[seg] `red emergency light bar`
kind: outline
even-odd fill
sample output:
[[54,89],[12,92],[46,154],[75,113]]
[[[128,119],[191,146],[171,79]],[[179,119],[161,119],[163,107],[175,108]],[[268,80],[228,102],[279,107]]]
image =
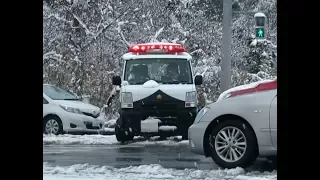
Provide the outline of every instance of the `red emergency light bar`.
[[129,47],[129,52],[136,53],[144,54],[147,53],[165,53],[169,54],[180,53],[185,52],[184,46],[180,44],[174,44],[166,43],[160,44],[162,43],[157,44],[153,44],[151,43],[149,44],[136,44]]
[[229,98],[232,97],[233,97],[241,95],[253,93],[265,91],[277,89],[277,78],[276,80],[268,82],[266,82],[259,84],[255,87],[241,90],[231,92]]

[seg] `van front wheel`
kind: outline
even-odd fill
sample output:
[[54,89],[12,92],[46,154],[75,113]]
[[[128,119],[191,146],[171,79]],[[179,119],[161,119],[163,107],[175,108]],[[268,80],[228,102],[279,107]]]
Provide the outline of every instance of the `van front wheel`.
[[120,128],[121,127],[117,124],[116,123],[115,130],[116,138],[118,142],[124,143],[125,141],[129,141],[133,140],[134,136],[135,135],[133,135],[124,129]]

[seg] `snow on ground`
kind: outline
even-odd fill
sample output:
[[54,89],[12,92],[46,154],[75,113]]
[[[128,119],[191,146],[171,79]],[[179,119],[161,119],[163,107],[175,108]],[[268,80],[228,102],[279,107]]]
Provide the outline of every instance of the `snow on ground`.
[[201,180],[199,179],[208,180],[224,180],[228,179],[241,180],[273,180],[277,179],[277,171],[269,172],[251,172],[247,173],[244,169],[240,168],[220,170],[204,170],[188,169],[180,170],[169,168],[171,169],[164,168],[160,165],[156,164],[144,165],[136,166],[132,166],[124,168],[115,168],[108,166],[98,166],[86,164],[78,164],[70,166],[51,166],[46,163],[43,163],[43,179],[46,180],[152,180],[156,179],[179,180],[195,180],[193,179]]
[[[157,136],[154,136],[149,139],[144,141],[140,141],[134,142],[131,144],[140,145],[156,145],[173,146],[187,146],[189,142],[188,140],[182,140],[181,142],[182,136],[175,136],[167,138],[167,140],[157,140],[161,137]],[[143,137],[135,137],[136,140],[143,139]]]
[[104,126],[107,128],[114,128],[116,123],[116,119],[112,119],[107,121],[104,123]]
[[[59,135],[48,135],[44,134],[43,137],[43,145],[103,145],[120,144],[116,139],[115,135],[73,135],[69,134]],[[171,137],[161,141],[157,140],[159,137],[157,136],[146,139],[147,138],[136,136],[138,137],[135,137],[133,142],[128,142],[129,144],[138,145],[170,145],[168,146],[177,145],[188,145],[188,140],[181,141],[181,136]]]
[[116,139],[115,135],[108,136],[102,135],[73,135],[69,134],[59,135],[48,135],[44,134],[43,137],[43,144],[46,145],[53,145],[51,144],[58,145],[73,145],[77,144],[88,145],[96,145],[115,144],[119,142]]
[[115,128],[104,128],[104,131],[107,132],[115,132]]

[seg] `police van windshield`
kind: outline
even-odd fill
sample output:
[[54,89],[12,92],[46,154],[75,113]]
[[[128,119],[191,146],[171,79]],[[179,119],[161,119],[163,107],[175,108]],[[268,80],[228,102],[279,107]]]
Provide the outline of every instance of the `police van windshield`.
[[153,58],[151,59],[140,59],[130,60],[126,61],[125,73],[124,80],[133,85],[140,85],[144,83],[149,80],[153,80],[161,84],[192,84],[193,82],[190,64],[186,59],[159,59]]

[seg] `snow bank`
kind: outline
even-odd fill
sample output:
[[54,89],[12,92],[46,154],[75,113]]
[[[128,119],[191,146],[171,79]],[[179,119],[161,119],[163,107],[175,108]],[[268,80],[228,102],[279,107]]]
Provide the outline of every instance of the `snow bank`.
[[107,132],[115,132],[115,128],[104,128],[104,131]]
[[44,133],[43,138],[43,144],[46,145],[53,145],[51,144],[58,145],[73,145],[77,144],[88,145],[96,145],[115,144],[119,142],[116,139],[115,135],[110,136],[98,135],[72,135],[68,134],[60,135],[45,135]]
[[43,163],[43,179],[46,180],[107,180],[139,180],[146,179],[150,180],[157,179],[188,180],[196,179],[198,180],[202,179],[209,180],[214,180],[218,179],[223,180],[229,179],[242,180],[277,180],[277,171],[267,172],[255,174],[247,173],[241,168],[237,168],[228,170],[202,170],[188,169],[180,170],[169,168],[171,169],[164,168],[160,165],[156,164],[144,165],[136,166],[132,166],[124,168],[115,168],[108,166],[98,166],[86,164],[78,164],[70,166],[51,166],[46,163]]
[[[44,133],[43,138],[43,145],[105,145],[120,144],[116,139],[115,135],[72,135],[68,134],[60,135],[45,135]],[[152,145],[158,145],[173,146],[188,145],[188,141],[187,140],[183,141],[181,141],[181,136],[173,137],[171,137],[166,140],[160,141],[158,141],[159,136],[152,137],[147,140],[143,137],[136,136],[132,142],[128,142],[129,144],[138,145],[145,145],[143,146]]]
[[104,123],[104,126],[107,128],[114,128],[116,123],[116,119],[112,119],[107,121]]
[[[153,145],[170,146],[188,146],[189,142],[188,140],[182,140],[181,142],[182,136],[175,136],[167,138],[167,140],[163,140],[161,141],[157,140],[161,137],[157,136],[155,136],[145,141],[140,141],[131,143],[134,145]],[[144,137],[135,137],[137,139],[142,138]]]

